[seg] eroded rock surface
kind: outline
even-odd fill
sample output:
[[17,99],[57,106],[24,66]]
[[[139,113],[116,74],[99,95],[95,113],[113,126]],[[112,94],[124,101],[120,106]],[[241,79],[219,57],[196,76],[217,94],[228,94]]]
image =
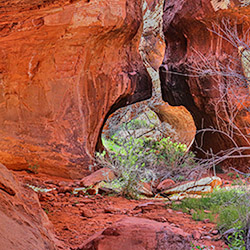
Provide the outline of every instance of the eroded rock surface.
[[74,178],[83,176],[95,150],[101,129],[107,116],[119,107],[150,97],[151,91],[151,80],[142,62],[138,49],[142,25],[141,2],[136,0],[88,1],[84,0],[76,1],[67,0],[61,1],[33,1],[29,0],[21,1],[0,1],[0,140],[0,161],[11,169],[31,169],[37,166],[37,171],[55,175]]
[[[234,147],[249,146],[249,91],[241,68],[240,57],[238,53],[238,46],[250,44],[246,36],[246,31],[249,27],[249,20],[247,16],[249,13],[249,7],[240,7],[239,1],[182,0],[176,1],[172,0],[165,2],[164,11],[164,31],[167,47],[163,64],[160,71],[164,100],[168,101],[171,105],[183,105],[191,112],[198,130],[209,128],[214,128],[222,132],[215,132],[199,133],[196,137],[197,146],[195,150],[201,155],[206,151],[212,149],[214,153]],[[201,150],[197,149],[201,146]]]
[[126,250],[128,249],[133,250],[142,249],[149,250],[158,249],[156,250],[165,249],[171,250],[182,249],[190,249],[189,235],[180,229],[171,227],[168,223],[162,223],[151,220],[139,218],[131,218],[127,217],[122,220],[98,233],[85,242],[82,246],[76,249],[79,250],[97,249],[108,250],[113,249]]
[[169,124],[175,133],[171,133],[166,130],[167,131],[164,131],[166,137],[170,137],[172,141],[178,142],[188,145],[186,146],[191,146],[195,137],[196,129],[193,118],[189,112],[185,107],[182,106],[174,107],[167,104],[159,106],[157,108],[157,116],[159,117],[160,121]]
[[102,181],[107,181],[109,182],[115,179],[115,174],[110,168],[106,167],[104,167],[94,172],[90,175],[85,177],[81,180],[80,185],[84,187],[89,187],[94,185]]
[[16,180],[12,173],[4,166],[0,163],[0,249],[16,250],[17,249],[23,250],[32,249],[42,250],[47,249],[52,250],[57,249],[52,231],[52,225],[41,207],[37,196],[34,192],[23,187]]

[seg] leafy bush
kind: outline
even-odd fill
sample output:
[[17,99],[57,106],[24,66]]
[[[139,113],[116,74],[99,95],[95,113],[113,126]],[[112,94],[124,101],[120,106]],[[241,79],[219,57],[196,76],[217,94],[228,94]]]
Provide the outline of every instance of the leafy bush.
[[228,237],[229,244],[230,250],[246,250],[245,244],[244,237],[245,232],[242,230],[238,230]]
[[188,171],[195,166],[194,155],[186,151],[187,149],[186,145],[178,143],[174,143],[168,138],[163,138],[158,141],[156,139],[143,137],[137,138],[130,137],[128,138],[118,138],[113,136],[112,140],[105,140],[104,144],[109,151],[109,156],[106,160],[104,156],[99,155],[99,161],[104,165],[108,166],[114,170],[118,177],[112,184],[115,188],[120,189],[123,195],[131,197],[136,197],[143,182],[151,182],[164,176],[175,179],[182,177],[187,174]]
[[138,190],[142,184],[140,183],[154,181],[156,177],[154,170],[154,165],[155,157],[153,157],[148,150],[144,148],[144,141],[141,139],[135,139],[131,138],[132,139],[120,142],[115,150],[113,146],[108,149],[115,151],[109,151],[109,156],[106,160],[102,154],[98,156],[100,162],[104,165],[108,166],[117,174],[117,178],[110,184],[115,188],[121,191],[122,195],[132,198],[138,198]]

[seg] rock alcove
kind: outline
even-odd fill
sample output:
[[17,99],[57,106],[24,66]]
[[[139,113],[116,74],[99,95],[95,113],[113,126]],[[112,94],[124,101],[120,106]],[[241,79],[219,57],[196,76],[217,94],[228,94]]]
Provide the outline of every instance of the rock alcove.
[[119,137],[128,137],[133,134],[134,137],[147,136],[154,138],[170,137],[172,141],[180,142],[190,147],[193,142],[196,130],[192,116],[186,108],[182,106],[178,107],[173,107],[162,100],[161,86],[158,69],[162,63],[164,57],[165,49],[164,35],[162,31],[163,25],[163,7],[164,1],[157,1],[157,4],[152,5],[147,1],[145,0],[143,4],[143,28],[139,50],[145,66],[152,80],[152,95],[150,99],[143,101],[121,108],[109,116],[102,130],[102,134],[98,144],[97,145],[97,150],[100,151],[104,149],[103,144],[107,146],[112,142],[111,137],[115,135]]

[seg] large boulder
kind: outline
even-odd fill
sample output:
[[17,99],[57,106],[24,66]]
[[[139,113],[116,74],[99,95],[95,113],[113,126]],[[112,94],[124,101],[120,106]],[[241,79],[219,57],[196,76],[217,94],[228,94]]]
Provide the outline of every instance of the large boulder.
[[179,142],[185,144],[189,147],[193,142],[195,136],[196,130],[196,129],[192,115],[189,112],[186,108],[182,106],[174,107],[167,104],[159,106],[157,106],[157,110],[156,112],[161,122],[164,122],[170,125],[174,133],[172,133],[166,129],[166,131],[164,131],[166,137],[170,137],[172,141]]
[[109,249],[118,250],[138,250],[142,249],[147,250],[177,250],[175,249],[190,250],[190,236],[186,233],[180,229],[171,227],[168,223],[162,223],[147,219],[137,218],[131,217],[127,217],[99,233],[96,234],[89,239],[76,249],[79,250],[111,250]]
[[[250,130],[249,121],[249,90],[247,86],[247,82],[242,70],[240,56],[238,53],[239,46],[243,46],[248,44],[247,31],[249,27],[249,7],[241,7],[240,1],[196,0],[171,0],[165,1],[164,12],[164,25],[163,29],[167,46],[163,63],[160,69],[160,75],[162,86],[164,100],[175,106],[182,105],[186,107],[191,113],[194,119],[197,130],[202,130],[203,132],[197,134],[195,149],[202,157],[206,151],[216,153],[234,147],[249,146],[249,134]],[[203,128],[211,131],[204,133]],[[209,130],[213,127],[213,131]]]
[[0,249],[7,250],[25,250],[30,249],[43,250],[48,249],[50,250],[57,249],[51,224],[47,216],[41,207],[37,196],[35,192],[24,187],[18,182],[10,171],[0,163],[0,237]]
[[142,11],[141,1],[131,0],[95,0],[91,1],[85,0],[75,1],[71,0],[53,1],[27,0],[21,1],[12,0],[0,2],[0,120],[0,161],[9,168],[18,170],[23,169],[30,169],[37,165],[37,171],[54,175],[75,178],[84,176],[96,148],[101,146],[98,141],[102,127],[107,117],[118,108],[131,103],[148,98],[151,94],[151,80],[144,66],[139,53],[139,44],[142,31]]

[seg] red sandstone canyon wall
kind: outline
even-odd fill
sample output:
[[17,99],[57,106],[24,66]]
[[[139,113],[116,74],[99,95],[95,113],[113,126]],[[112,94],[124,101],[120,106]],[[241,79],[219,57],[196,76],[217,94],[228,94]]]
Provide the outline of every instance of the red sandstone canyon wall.
[[54,1],[27,0],[19,1],[0,1],[0,162],[9,168],[18,170],[24,169],[73,178],[81,177],[86,171],[96,148],[101,129],[108,115],[121,106],[150,97],[151,91],[151,80],[143,64],[138,49],[142,28],[141,1],[131,0],[113,0],[109,1],[93,0],[74,0]]
[[43,250],[46,249],[53,250],[58,249],[57,245],[64,246],[56,239],[53,231],[53,227],[46,214],[42,209],[37,196],[34,191],[24,187],[6,167],[0,164],[0,219],[1,223],[0,232],[0,248],[3,249],[13,250],[18,249],[22,250],[31,249]]
[[[249,119],[249,91],[247,82],[242,70],[241,63],[241,57],[238,53],[238,46],[247,46],[250,39],[246,37],[246,32],[249,27],[249,18],[250,8],[240,6],[240,1],[181,0],[177,1],[174,0],[165,2],[164,11],[164,33],[167,46],[164,61],[160,70],[160,74],[164,99],[172,105],[183,105],[191,112],[198,130],[206,128],[213,128],[222,132],[200,133],[196,136],[196,150],[200,155],[204,155],[202,151],[206,151],[212,149],[214,153],[237,146],[238,147],[249,146],[249,130],[250,126]],[[228,37],[226,33],[233,32]],[[238,39],[232,37],[238,37]]]

